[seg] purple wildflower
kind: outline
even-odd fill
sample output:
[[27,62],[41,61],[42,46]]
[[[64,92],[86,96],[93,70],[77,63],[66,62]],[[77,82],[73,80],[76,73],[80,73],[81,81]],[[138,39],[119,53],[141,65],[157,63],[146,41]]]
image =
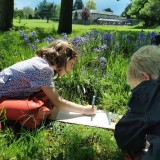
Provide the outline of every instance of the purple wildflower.
[[24,37],[25,42],[26,41],[29,41],[29,38],[28,37]]
[[104,63],[100,63],[101,68],[105,68],[106,64]]
[[47,42],[51,43],[53,40],[53,38],[51,37],[47,37],[46,40]]
[[98,48],[94,48],[94,52],[100,52],[102,51]]
[[68,38],[67,34],[63,36],[63,39],[65,40],[69,39]]
[[38,48],[33,44],[30,43],[29,45],[32,49],[34,51]]
[[81,37],[79,36],[74,37],[76,38],[71,39],[71,42],[74,44],[81,44],[83,41]]
[[36,37],[36,31],[32,31],[31,33],[30,31],[31,36]]
[[98,72],[98,68],[94,68],[93,71],[94,72]]
[[104,57],[101,57],[100,59],[100,63],[106,63],[107,61],[108,60]]
[[39,39],[37,39],[36,38],[35,43],[39,43]]
[[101,47],[101,48],[104,52],[105,49],[107,49],[107,45],[105,44],[104,43]]

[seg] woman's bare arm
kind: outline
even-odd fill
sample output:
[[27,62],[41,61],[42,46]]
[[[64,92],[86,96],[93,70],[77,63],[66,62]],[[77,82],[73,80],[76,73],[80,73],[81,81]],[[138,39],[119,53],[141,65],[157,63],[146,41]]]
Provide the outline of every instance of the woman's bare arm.
[[95,114],[96,110],[96,107],[95,106],[93,107],[90,105],[85,106],[69,101],[62,98],[58,93],[55,88],[48,87],[44,86],[41,87],[44,92],[48,97],[53,105],[58,109],[60,109],[68,111],[80,113],[88,115],[92,115]]

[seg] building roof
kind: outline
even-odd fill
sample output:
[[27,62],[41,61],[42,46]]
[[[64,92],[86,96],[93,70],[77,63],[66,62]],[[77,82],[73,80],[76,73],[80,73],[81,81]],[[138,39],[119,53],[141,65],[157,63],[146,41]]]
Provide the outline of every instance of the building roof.
[[102,11],[94,10],[90,10],[91,13],[97,14],[108,15],[113,16],[117,16],[120,17],[112,12]]
[[[90,13],[94,14],[107,15],[111,16],[115,16],[120,17],[112,12],[108,12],[104,11],[92,10],[91,8]],[[75,10],[71,13],[75,13],[75,12],[79,13],[83,10],[81,9],[77,10]]]

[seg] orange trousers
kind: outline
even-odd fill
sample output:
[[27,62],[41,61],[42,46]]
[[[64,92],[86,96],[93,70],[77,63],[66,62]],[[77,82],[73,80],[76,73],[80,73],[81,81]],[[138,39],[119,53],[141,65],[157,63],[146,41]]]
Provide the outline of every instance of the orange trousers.
[[46,96],[44,92],[40,91],[42,92],[35,93],[34,95],[27,99],[13,99],[1,98],[0,101],[0,118],[5,118],[9,120],[13,120],[19,122],[21,125],[27,127],[25,128],[29,128],[33,129],[41,125],[41,123],[45,120],[51,115],[53,106],[51,104],[49,101],[48,97]]

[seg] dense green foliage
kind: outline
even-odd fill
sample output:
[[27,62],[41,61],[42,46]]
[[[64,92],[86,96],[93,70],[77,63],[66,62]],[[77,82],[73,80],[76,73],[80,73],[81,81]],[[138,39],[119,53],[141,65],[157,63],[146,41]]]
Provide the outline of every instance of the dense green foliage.
[[73,10],[78,10],[83,8],[84,6],[83,1],[81,0],[75,0],[74,4],[73,5]]
[[55,14],[55,10],[56,6],[54,3],[50,3],[45,0],[44,0],[41,2],[40,3],[36,9],[35,13],[35,17],[43,19],[47,19],[47,23],[51,18],[53,18]]
[[92,9],[96,9],[96,4],[94,0],[87,0],[86,5],[87,8]]
[[[92,95],[96,95],[96,104],[98,108],[116,113],[122,114],[125,112],[130,90],[126,83],[126,70],[129,59],[133,52],[142,46],[150,43],[156,32],[145,30],[140,30],[117,26],[114,31],[112,25],[112,32],[110,26],[87,26],[73,25],[73,32],[71,35],[63,34],[61,35],[56,33],[57,23],[47,23],[43,21],[31,21],[15,22],[14,30],[0,34],[0,57],[1,61],[0,66],[0,70],[17,62],[34,56],[34,51],[39,48],[46,46],[53,40],[59,38],[71,40],[79,50],[79,60],[76,64],[72,72],[64,77],[55,82],[58,90],[63,97],[69,100],[84,104],[91,104]],[[99,128],[55,122],[50,123],[47,125],[32,131],[25,130],[24,128],[17,128],[18,126],[14,122],[11,126],[5,124],[7,122],[3,119],[5,125],[4,130],[0,130],[0,159],[3,160],[11,159],[18,160],[24,159],[25,160],[78,160],[122,160],[122,153],[117,146],[113,135],[114,131]]]
[[144,21],[145,23],[145,25],[150,25],[150,26],[159,24],[160,22],[159,14],[160,10],[159,5],[160,5],[160,1],[158,0],[132,0],[131,5],[131,7],[129,4],[129,8],[127,14],[127,15],[131,15],[130,16]]

